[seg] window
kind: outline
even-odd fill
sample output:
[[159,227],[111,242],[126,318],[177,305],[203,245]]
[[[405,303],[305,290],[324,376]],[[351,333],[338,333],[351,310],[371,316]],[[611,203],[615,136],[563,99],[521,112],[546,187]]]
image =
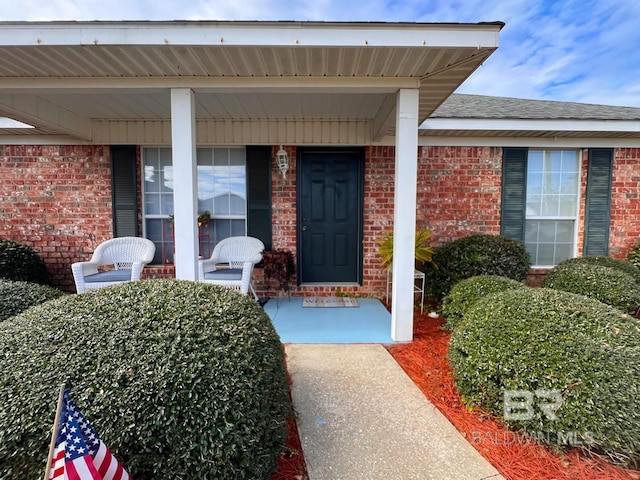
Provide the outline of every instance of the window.
[[211,212],[211,222],[200,227],[200,254],[206,258],[210,256],[214,246],[221,240],[231,236],[246,235],[246,212],[247,208],[245,152],[243,148],[198,148],[197,154],[198,213],[206,211]]
[[[568,256],[572,257],[577,254],[577,224],[580,178],[580,151],[560,150],[551,151],[531,150],[521,147],[504,147],[503,151],[501,205],[501,235],[525,243],[530,251],[535,266],[551,266]],[[586,183],[586,193],[584,201],[584,234],[582,238],[582,253],[586,256],[608,256],[608,248],[611,213],[612,178],[615,152],[613,148],[589,148],[588,153]]]
[[[200,255],[206,258],[210,256],[215,244],[228,236],[245,235],[247,231],[247,183],[245,153],[245,148],[197,148],[198,214],[207,211],[211,214],[211,220],[199,226],[199,240]],[[143,154],[143,195],[145,236],[156,244],[156,255],[153,263],[173,263],[174,248],[173,231],[173,170],[170,148],[145,148]]]
[[564,260],[575,256],[580,183],[580,164],[578,152],[573,150],[529,150],[527,159],[525,232],[524,241],[534,266],[553,266]]

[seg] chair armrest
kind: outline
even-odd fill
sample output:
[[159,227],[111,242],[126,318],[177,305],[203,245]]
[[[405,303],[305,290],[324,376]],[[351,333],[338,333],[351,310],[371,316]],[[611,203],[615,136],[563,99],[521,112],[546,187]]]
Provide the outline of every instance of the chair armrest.
[[98,273],[98,268],[100,264],[93,262],[87,261],[82,262],[77,262],[72,264],[71,268],[74,275],[78,274],[79,275],[85,276],[93,274]]
[[93,274],[98,273],[98,268],[99,264],[88,261],[83,262],[75,262],[71,266],[77,293],[84,293],[85,287],[84,277]]
[[134,281],[139,280],[141,279],[141,275],[144,264],[140,261],[137,261],[132,263],[131,272],[131,280]]
[[204,280],[204,274],[210,272],[217,270],[216,266],[218,262],[212,258],[205,260],[199,260],[198,263],[199,280]]
[[254,263],[250,261],[244,262],[242,270],[241,287],[241,292],[246,295],[248,293],[251,280],[252,272],[254,265]]

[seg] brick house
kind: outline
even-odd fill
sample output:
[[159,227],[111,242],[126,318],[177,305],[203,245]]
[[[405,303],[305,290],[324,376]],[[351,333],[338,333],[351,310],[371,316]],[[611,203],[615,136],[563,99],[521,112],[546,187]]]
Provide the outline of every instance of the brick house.
[[[585,253],[624,256],[640,234],[637,218],[637,188],[640,181],[640,109],[451,94],[497,47],[501,23],[463,24],[400,24],[284,22],[38,22],[0,24],[0,57],[11,60],[0,65],[0,113],[34,128],[0,127],[0,236],[29,244],[43,256],[58,286],[73,292],[70,263],[88,258],[97,244],[113,236],[136,235],[149,237],[158,246],[154,265],[145,269],[145,276],[195,279],[198,254],[208,256],[215,243],[228,235],[245,234],[260,237],[269,249],[288,249],[295,253],[298,268],[295,295],[345,293],[383,296],[387,277],[380,265],[377,241],[385,231],[394,229],[396,250],[392,296],[392,339],[411,339],[413,302],[411,275],[402,275],[413,270],[413,233],[416,225],[432,228],[435,244],[473,232],[500,233],[526,242],[540,271],[567,257]],[[282,147],[290,163],[283,174],[274,159]],[[212,212],[211,222],[198,228],[194,219],[204,210]],[[257,283],[262,295],[273,293],[268,285]]]

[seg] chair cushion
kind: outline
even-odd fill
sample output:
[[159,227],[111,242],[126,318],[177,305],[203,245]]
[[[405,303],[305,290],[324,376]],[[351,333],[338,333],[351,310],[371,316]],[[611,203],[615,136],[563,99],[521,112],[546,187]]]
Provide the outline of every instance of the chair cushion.
[[204,280],[212,280],[231,281],[238,280],[238,281],[242,279],[242,269],[223,269],[215,271],[204,273]]
[[112,270],[98,273],[90,275],[84,277],[84,281],[87,283],[119,282],[122,282],[131,280],[131,270],[125,269],[118,270]]

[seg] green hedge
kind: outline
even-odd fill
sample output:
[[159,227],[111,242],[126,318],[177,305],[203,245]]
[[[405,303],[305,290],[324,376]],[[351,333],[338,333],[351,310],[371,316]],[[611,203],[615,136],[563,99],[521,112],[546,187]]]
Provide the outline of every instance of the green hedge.
[[449,355],[459,390],[468,404],[479,405],[496,416],[504,416],[503,392],[520,390],[534,392],[544,390],[561,392],[563,402],[555,420],[549,419],[539,407],[539,402],[546,402],[545,398],[536,399],[532,418],[508,421],[508,425],[549,443],[561,445],[566,442],[568,432],[575,432],[575,440],[589,443],[588,448],[611,457],[614,461],[633,466],[640,460],[640,410],[637,405],[640,394],[640,333],[638,320],[605,304],[579,295],[547,289],[525,288],[493,294],[475,304],[463,321],[452,333]]
[[62,291],[49,286],[26,282],[4,280],[0,279],[0,322],[25,310],[30,307],[64,295]]
[[525,280],[531,266],[530,256],[523,244],[505,237],[493,235],[475,234],[446,243],[435,250],[433,257],[434,265],[428,263],[422,268],[426,275],[425,289],[428,294],[439,300],[443,299],[448,293],[452,286],[464,279],[480,275],[493,275],[502,276],[519,281]]
[[511,289],[527,288],[523,283],[504,277],[492,275],[480,275],[463,280],[454,285],[449,293],[444,299],[442,305],[442,312],[445,318],[445,329],[452,330],[458,325],[465,315],[468,310],[479,300],[490,294],[500,292]]
[[548,272],[543,279],[542,286],[558,290],[584,295],[630,313],[634,313],[640,306],[640,286],[631,275],[618,268],[605,266],[599,264],[583,262],[566,262],[557,266]]
[[578,257],[565,260],[557,265],[563,267],[568,265],[581,264],[585,264],[603,266],[613,268],[629,274],[634,278],[636,282],[640,284],[640,269],[630,262],[625,260],[602,256],[588,256],[584,257]]
[[636,243],[634,247],[631,249],[627,255],[627,260],[635,267],[640,271],[640,243]]
[[279,455],[283,451],[290,408],[283,351],[280,340],[264,310],[250,298],[223,287],[183,281],[153,280],[123,284],[78,295],[68,295],[32,308],[0,324],[0,479],[39,478],[44,467],[59,386],[63,382],[72,387],[72,398],[135,480],[248,478],[267,479],[275,469]]
[[27,246],[11,240],[0,239],[0,278],[9,280],[30,282],[48,285],[52,283],[44,261],[34,250]]

